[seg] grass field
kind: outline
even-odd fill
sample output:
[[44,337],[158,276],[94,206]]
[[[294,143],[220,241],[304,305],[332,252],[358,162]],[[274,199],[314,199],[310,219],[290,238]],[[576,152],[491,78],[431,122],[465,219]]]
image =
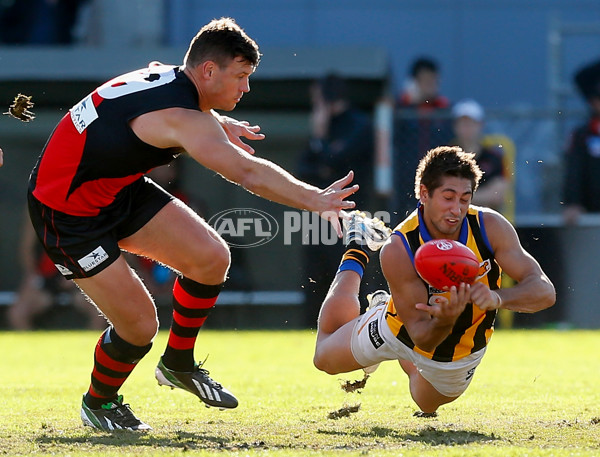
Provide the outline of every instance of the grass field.
[[[307,331],[271,332],[249,331],[202,331],[196,355],[210,354],[206,368],[239,397],[240,407],[229,412],[206,408],[185,392],[157,386],[152,372],[165,343],[166,333],[160,333],[150,354],[141,362],[121,391],[138,416],[155,428],[151,433],[101,433],[82,426],[79,417],[81,396],[88,386],[92,352],[98,334],[89,332],[66,332],[0,333],[1,358],[0,455],[138,456],[206,455],[297,456],[308,455],[463,456],[600,456],[600,331],[501,331],[495,333],[487,354],[467,392],[456,402],[441,408],[437,419],[421,419],[411,416],[416,409],[409,396],[406,378],[396,363],[383,364],[369,380],[362,394],[343,392],[339,381],[361,379],[359,371],[345,376],[328,376],[311,367],[314,333]],[[360,411],[336,420],[328,418],[329,412],[360,403]]]

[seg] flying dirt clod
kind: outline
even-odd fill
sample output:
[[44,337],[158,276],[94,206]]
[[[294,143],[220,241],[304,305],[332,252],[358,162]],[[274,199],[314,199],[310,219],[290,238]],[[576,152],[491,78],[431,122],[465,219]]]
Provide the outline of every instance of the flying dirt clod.
[[8,112],[2,113],[10,116],[25,122],[29,122],[35,119],[35,113],[29,110],[35,105],[31,100],[32,96],[28,96],[20,93],[14,98],[13,104],[10,105]]

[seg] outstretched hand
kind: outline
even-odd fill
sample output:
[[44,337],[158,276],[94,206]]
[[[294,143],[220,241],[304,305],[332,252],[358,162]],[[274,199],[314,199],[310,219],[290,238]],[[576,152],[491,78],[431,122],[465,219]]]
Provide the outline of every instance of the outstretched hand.
[[0,149],[0,167],[2,167],[3,163],[3,152],[1,148]]
[[324,210],[319,211],[320,216],[331,223],[339,238],[343,237],[343,233],[340,221],[342,214],[342,210],[355,208],[355,202],[346,200],[351,195],[355,193],[360,187],[356,184],[348,187],[354,178],[354,174],[351,170],[346,176],[336,181],[322,191],[323,203]]
[[260,130],[260,126],[256,125],[252,126],[246,121],[239,121],[228,116],[218,115],[217,119],[223,128],[230,142],[241,148],[249,154],[254,154],[254,149],[242,141],[241,136],[250,140],[261,140],[265,138],[265,134],[258,133]]

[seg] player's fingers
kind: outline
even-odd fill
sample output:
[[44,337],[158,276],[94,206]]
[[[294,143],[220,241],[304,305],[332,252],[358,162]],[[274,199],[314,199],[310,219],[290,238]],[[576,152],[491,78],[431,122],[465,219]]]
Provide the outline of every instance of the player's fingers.
[[233,137],[229,139],[231,142],[242,149],[246,152],[252,155],[256,152],[253,148],[242,141],[237,137]]
[[352,181],[354,177],[354,173],[351,169],[351,171],[349,171],[347,175],[342,178],[339,179],[330,185],[329,188],[340,189],[342,189],[349,185]]
[[320,213],[319,212],[319,216],[327,221],[331,224],[337,235],[339,239],[343,236],[343,232],[339,218],[339,211],[325,211]]
[[343,210],[340,210],[338,214],[341,219],[344,220],[350,220],[351,218],[350,213],[347,212]]
[[356,203],[354,201],[344,200],[342,200],[340,208],[343,209],[352,209],[356,207]]
[[324,190],[323,195],[327,196],[332,206],[336,208],[338,212],[342,209],[347,209],[355,207],[355,202],[346,200],[345,199],[356,192],[360,186],[356,185],[347,188],[339,189],[334,189],[333,185]]
[[262,128],[258,125],[250,125],[248,122],[244,121],[244,125],[247,130],[254,133],[259,132],[261,129]]
[[483,310],[487,310],[488,308],[486,305],[489,300],[490,292],[489,288],[481,283],[475,283],[470,290],[470,300],[477,306]]
[[435,316],[440,313],[439,312],[439,307],[434,305],[434,306],[429,305],[425,303],[418,303],[416,304],[415,305],[415,309],[426,312],[427,313],[431,316]]
[[343,188],[338,191],[340,195],[340,198],[344,199],[348,197],[358,191],[360,187],[357,183],[352,186]]
[[455,316],[461,313],[466,303],[464,301],[464,283],[458,286],[452,285],[449,290],[450,292],[450,298],[447,303],[440,305],[444,313],[449,316]]
[[337,234],[338,238],[342,238],[343,237],[343,233],[339,218],[335,217],[336,218],[330,219],[330,222],[333,228]]
[[458,292],[457,289],[458,288],[454,285],[452,285],[449,290],[450,292],[450,300],[453,301],[453,300],[456,301]]
[[261,133],[257,133],[260,131],[260,126],[247,126],[243,131],[243,136],[249,139],[254,140],[261,140],[265,138],[265,135]]
[[455,310],[459,308],[463,305],[464,301],[464,283],[462,283],[458,286],[454,286],[456,285],[451,286],[450,291],[450,297],[449,306],[450,312],[454,312]]
[[465,303],[465,305],[469,298],[469,294],[470,286],[464,282],[459,285],[459,286],[457,290],[457,295],[458,303],[460,304]]

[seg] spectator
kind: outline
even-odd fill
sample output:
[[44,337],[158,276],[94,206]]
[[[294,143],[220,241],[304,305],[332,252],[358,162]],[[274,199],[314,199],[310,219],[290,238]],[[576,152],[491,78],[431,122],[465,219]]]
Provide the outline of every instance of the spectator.
[[8,318],[11,328],[15,330],[33,330],[36,326],[36,319],[54,305],[59,304],[70,304],[81,314],[87,317],[87,327],[91,329],[102,329],[107,327],[106,321],[96,307],[90,305],[73,282],[65,279],[56,268],[54,264],[46,254],[36,237],[33,227],[27,217],[22,227],[20,249],[20,258],[22,270],[22,281],[15,301],[8,311]]
[[573,130],[568,148],[565,155],[565,164],[566,176],[564,186],[564,209],[563,213],[564,221],[568,224],[575,224],[582,213],[589,212],[600,213],[600,201],[597,197],[600,193],[600,182],[598,178],[600,171],[600,60],[581,68],[575,75],[575,83],[580,93],[587,103],[589,110],[589,115],[586,121]]
[[[365,209],[372,195],[372,182],[374,154],[373,125],[368,115],[352,105],[349,99],[346,81],[337,75],[329,74],[314,82],[310,88],[312,110],[310,120],[311,133],[307,148],[301,154],[298,173],[299,178],[313,185],[320,187],[339,174],[354,170],[356,183],[360,185],[360,189],[353,198],[359,208]],[[303,246],[303,258],[304,272],[302,276],[306,296],[305,309],[306,325],[315,326],[320,306],[329,287],[343,248],[342,244],[326,245],[319,240],[318,244],[311,244],[309,240],[304,240],[310,244]],[[336,239],[334,233],[328,239]]]
[[503,159],[503,146],[499,144],[492,144],[483,137],[483,130],[485,113],[480,104],[471,99],[465,99],[455,104],[452,110],[453,124],[455,137],[450,144],[459,146],[466,152],[474,153],[477,163],[484,174],[477,192],[473,197],[473,204],[490,207],[498,211],[502,212],[509,184],[505,171]]
[[411,184],[414,180],[413,171],[416,167],[418,162],[428,150],[441,145],[447,145],[452,137],[452,128],[448,111],[450,103],[446,97],[440,94],[440,72],[438,64],[432,59],[428,57],[420,57],[415,60],[411,66],[409,82],[397,100],[396,113],[396,119],[394,129],[394,158],[393,162],[394,188],[391,204],[399,219],[403,219],[409,211],[414,210],[414,190]]

